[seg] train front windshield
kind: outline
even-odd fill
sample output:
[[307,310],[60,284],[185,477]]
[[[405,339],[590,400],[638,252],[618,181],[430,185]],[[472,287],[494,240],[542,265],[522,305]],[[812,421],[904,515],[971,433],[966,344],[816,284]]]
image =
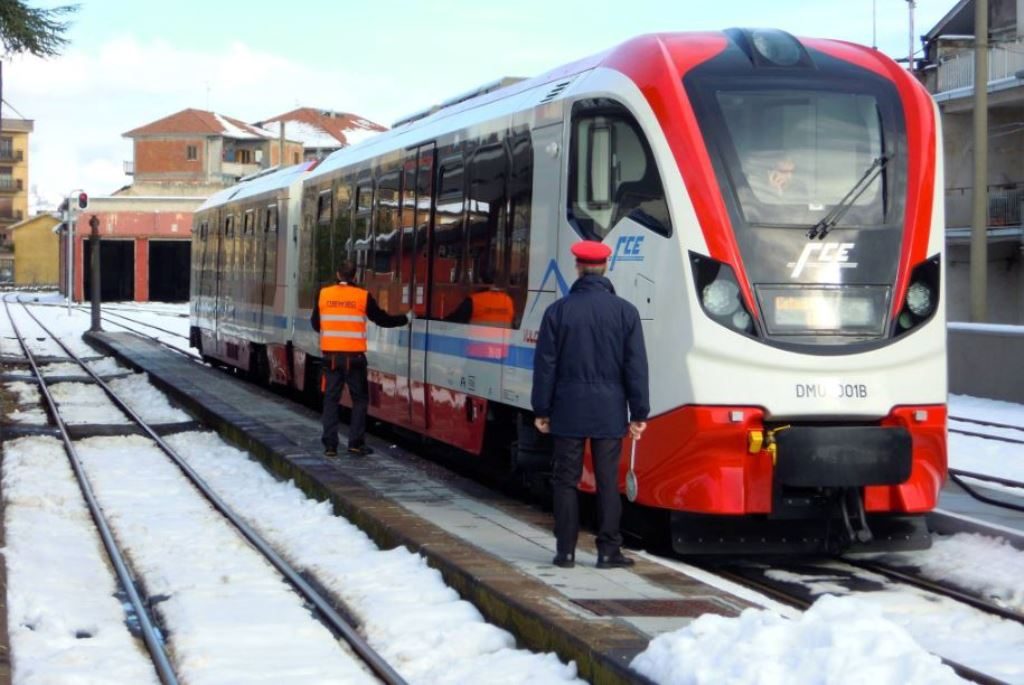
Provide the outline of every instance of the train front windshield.
[[835,225],[860,228],[883,226],[886,222],[885,170],[873,173],[876,160],[885,158],[883,131],[876,98],[872,95],[798,90],[738,91],[716,91],[716,100],[724,125],[719,131],[727,137],[731,154],[724,156],[744,221],[751,226],[811,226],[846,198],[849,205]]

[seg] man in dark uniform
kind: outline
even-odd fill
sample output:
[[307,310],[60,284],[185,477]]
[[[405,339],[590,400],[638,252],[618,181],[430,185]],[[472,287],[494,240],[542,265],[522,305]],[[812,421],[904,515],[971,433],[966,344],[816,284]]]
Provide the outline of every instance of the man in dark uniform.
[[641,438],[649,412],[648,369],[641,322],[636,307],[615,295],[612,283],[603,276],[611,249],[596,241],[580,241],[571,248],[577,260],[578,277],[567,296],[553,303],[544,313],[535,353],[532,398],[536,428],[542,433],[551,433],[554,439],[553,489],[557,553],[552,563],[561,567],[572,568],[579,527],[577,485],[582,475],[584,444],[589,438],[596,479],[598,507],[598,568],[630,567],[635,562],[621,553],[622,538],[619,529],[622,505],[617,485],[622,439],[628,429],[634,441]]
[[311,320],[312,328],[320,333],[320,344],[323,357],[323,381],[322,442],[325,456],[335,457],[338,449],[339,406],[344,386],[348,385],[352,401],[352,407],[348,438],[348,453],[354,456],[364,456],[372,453],[373,449],[365,445],[364,438],[368,403],[367,360],[367,319],[382,327],[388,328],[406,325],[409,319],[406,314],[393,316],[381,309],[368,291],[352,284],[356,272],[354,264],[346,263],[336,273],[337,283],[321,289]]

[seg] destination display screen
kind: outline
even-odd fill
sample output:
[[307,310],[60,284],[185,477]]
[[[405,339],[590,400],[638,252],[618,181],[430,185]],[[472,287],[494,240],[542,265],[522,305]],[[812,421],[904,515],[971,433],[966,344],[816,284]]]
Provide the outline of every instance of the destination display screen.
[[840,286],[828,288],[815,288],[784,286],[759,286],[757,292],[769,333],[775,335],[819,334],[880,335],[883,331],[890,289],[886,286]]

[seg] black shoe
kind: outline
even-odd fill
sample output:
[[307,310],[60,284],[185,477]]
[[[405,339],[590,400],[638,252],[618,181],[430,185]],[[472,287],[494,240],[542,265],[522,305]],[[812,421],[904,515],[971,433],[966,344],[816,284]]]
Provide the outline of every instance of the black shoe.
[[323,453],[325,457],[336,457],[337,455],[337,449],[335,448],[326,448]]
[[573,568],[575,564],[574,559],[574,554],[557,553],[552,562],[556,566],[563,568]]
[[348,446],[347,453],[352,456],[366,456],[374,453],[373,448],[365,445],[359,445],[361,446],[349,447]]
[[621,551],[616,552],[608,555],[599,555],[596,566],[600,569],[619,568],[626,568],[631,567],[635,564],[634,560],[623,555]]

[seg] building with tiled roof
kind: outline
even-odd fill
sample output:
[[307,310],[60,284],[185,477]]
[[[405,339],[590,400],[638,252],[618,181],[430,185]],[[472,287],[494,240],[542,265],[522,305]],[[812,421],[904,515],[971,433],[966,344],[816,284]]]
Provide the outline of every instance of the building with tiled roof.
[[386,127],[351,113],[305,107],[296,109],[256,123],[257,127],[271,131],[275,135],[279,135],[282,122],[288,139],[301,141],[304,147],[304,155],[306,159],[321,158],[340,148],[358,143],[377,133],[387,130]]
[[286,132],[286,140],[282,141],[274,133],[218,113],[189,108],[124,133],[124,137],[133,139],[133,160],[125,165],[125,172],[134,176],[133,184],[119,193],[133,195],[190,195],[207,196],[215,191],[233,184],[243,177],[272,166],[297,163],[303,159],[303,145]]

